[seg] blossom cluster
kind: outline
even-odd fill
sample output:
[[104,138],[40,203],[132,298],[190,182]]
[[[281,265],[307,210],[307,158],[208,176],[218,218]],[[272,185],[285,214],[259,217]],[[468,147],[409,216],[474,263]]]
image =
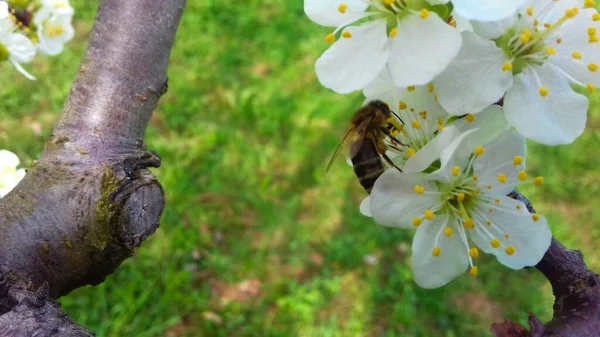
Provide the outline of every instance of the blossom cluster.
[[53,56],[61,53],[64,48],[64,44],[72,39],[74,35],[72,20],[74,10],[67,0],[9,0],[0,2],[0,62],[9,61],[22,75],[31,80],[36,79],[21,64],[31,62],[37,53]]
[[421,287],[432,288],[442,286],[466,271],[473,275],[478,273],[476,261],[481,251],[495,255],[502,264],[514,269],[537,264],[549,247],[552,236],[543,215],[529,213],[525,204],[507,196],[520,183],[542,184],[543,177],[531,177],[526,170],[526,138],[547,145],[569,144],[584,132],[589,99],[572,88],[577,85],[592,93],[600,83],[600,43],[597,35],[600,19],[593,0],[304,0],[305,13],[313,21],[334,30],[324,38],[331,45],[316,62],[315,70],[321,84],[341,94],[362,90],[368,102],[381,99],[395,113],[390,125],[402,124],[396,131],[385,135],[387,147],[386,158],[391,158],[394,165],[377,178],[369,196],[361,203],[361,211],[383,225],[404,228],[417,228],[412,246],[412,267],[415,280]]

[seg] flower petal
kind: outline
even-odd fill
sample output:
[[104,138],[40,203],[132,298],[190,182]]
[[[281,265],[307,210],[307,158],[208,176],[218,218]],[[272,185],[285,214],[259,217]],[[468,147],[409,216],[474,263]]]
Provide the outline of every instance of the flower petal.
[[458,129],[454,126],[450,126],[445,128],[434,138],[407,160],[402,169],[405,173],[420,172],[428,168],[433,162],[439,158],[442,152],[460,133]]
[[[387,226],[406,228],[413,228],[412,219],[416,217],[422,217],[425,210],[430,209],[439,202],[439,197],[437,194],[437,188],[434,182],[425,180],[423,175],[418,173],[408,174],[402,173],[393,167],[385,171],[376,181],[370,196],[370,209],[373,217],[377,223]],[[424,188],[424,193],[419,193],[415,192],[415,186],[419,185]]]
[[343,94],[364,88],[378,75],[385,65],[389,54],[389,49],[387,45],[386,24],[385,20],[378,20],[355,27],[348,27],[344,30],[351,34],[351,38],[341,38],[330,47],[316,62],[316,73],[322,85],[335,91]]
[[439,169],[431,173],[428,177],[428,179],[435,180],[446,183],[453,182],[456,178],[452,173],[454,166],[458,166],[465,170],[469,156],[472,151],[466,150],[466,145],[477,140],[473,140],[469,137],[477,136],[477,129],[473,129],[465,132],[456,137],[442,152],[440,156],[440,160],[441,164]]
[[[531,66],[523,70],[523,72],[515,77],[515,84],[506,94],[504,101],[505,116],[509,124],[515,127],[522,135],[539,143],[550,145],[567,144],[572,142],[581,135],[584,130],[587,117],[588,101],[586,97],[575,92],[571,88],[567,79],[559,72],[550,65],[541,66]],[[540,87],[547,89],[545,97],[540,94]]]
[[372,215],[370,209],[370,196],[366,196],[368,197],[364,198],[360,205],[360,211],[363,215],[368,217],[372,217]]
[[25,36],[21,34],[15,33],[11,33],[6,36],[2,38],[2,44],[9,50],[10,58],[20,63],[26,63],[31,62],[35,55],[36,49],[30,39]]
[[462,115],[467,113],[476,114],[488,106],[500,100],[506,91],[511,87],[513,80],[513,75],[511,71],[502,71],[503,65],[507,60],[505,53],[491,41],[480,38],[469,32],[462,32],[463,44],[460,52],[456,58],[441,75],[434,80],[439,103],[452,115]]
[[482,21],[496,21],[501,20],[516,13],[519,7],[525,3],[525,0],[453,0],[454,7],[454,11],[463,17],[468,19]]
[[[457,228],[458,222],[446,213],[440,215],[429,221],[425,221],[417,230],[413,239],[411,264],[415,282],[421,287],[430,289],[440,287],[448,283],[467,270],[469,263],[467,249],[464,245],[458,233],[458,229],[454,229],[455,233],[448,237],[443,234],[444,228],[448,226],[452,228]],[[439,255],[434,257],[433,252],[434,248],[439,248]]]
[[419,15],[410,15],[398,23],[398,34],[390,39],[390,58],[387,65],[395,84],[400,87],[407,87],[411,85],[423,85],[430,82],[445,69],[456,56],[460,49],[462,38],[459,31],[445,22],[436,13],[431,13],[427,18],[421,19]]
[[470,22],[472,30],[476,35],[485,39],[495,39],[504,34],[507,30],[513,26],[517,17],[515,15],[511,15],[501,20],[491,22],[472,20]]
[[7,150],[2,149],[4,150],[0,150],[0,173],[1,173],[9,169],[11,170],[15,170],[17,166],[18,166],[20,162],[18,156],[12,152]]
[[0,19],[6,18],[9,14],[8,10],[8,6],[7,2],[2,1],[1,3],[0,1]]
[[504,131],[509,128],[502,107],[497,105],[493,105],[488,107],[476,115],[465,118],[461,118],[457,120],[452,124],[458,128],[460,132],[465,132],[472,129],[477,129],[475,137],[469,137],[470,143],[465,145],[466,151],[471,152],[478,146],[484,146],[495,139]]
[[[477,214],[472,216],[476,223],[475,229],[470,231],[472,240],[485,252],[495,255],[501,263],[513,269],[519,269],[537,264],[542,258],[548,249],[551,242],[552,235],[549,229],[545,218],[538,215],[535,220],[528,212],[524,203],[505,196],[498,196],[499,203],[477,204]],[[493,239],[499,240],[500,244],[496,249],[490,244]],[[488,219],[491,224],[487,225]],[[492,209],[491,214],[488,209]]]
[[[474,173],[478,178],[478,184],[483,193],[487,195],[491,192],[495,195],[505,195],[511,192],[514,188],[515,184],[519,181],[517,176],[519,172],[525,170],[525,163],[527,152],[525,140],[519,133],[513,130],[509,130],[504,132],[494,141],[484,147],[484,153],[480,156],[476,158],[473,164]],[[518,156],[523,160],[515,163],[514,158]],[[504,179],[500,179],[498,175],[502,175]]]
[[[349,24],[365,16],[364,11],[368,8],[368,3],[360,0],[304,0],[304,10],[307,16],[313,21],[323,26],[333,27],[337,27],[344,24]],[[339,10],[340,6],[346,4],[346,8],[343,13]]]

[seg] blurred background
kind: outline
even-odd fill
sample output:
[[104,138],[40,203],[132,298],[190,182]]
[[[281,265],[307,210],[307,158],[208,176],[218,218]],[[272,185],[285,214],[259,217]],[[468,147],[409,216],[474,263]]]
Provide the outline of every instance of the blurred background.
[[[102,285],[78,289],[60,300],[71,317],[100,336],[312,336],[316,337],[361,336],[488,336],[491,323],[507,318],[525,323],[528,309],[544,320],[550,319],[553,300],[550,286],[537,270],[511,271],[488,256],[479,264],[479,277],[465,275],[439,290],[424,290],[413,283],[409,262],[412,231],[385,228],[360,215],[358,206],[365,193],[342,158],[337,161],[330,172],[325,174],[326,163],[347,129],[349,118],[362,102],[362,94],[338,95],[320,86],[312,68],[317,57],[328,47],[323,38],[330,31],[311,22],[303,14],[302,1],[264,0],[233,1],[188,1],[171,57],[168,93],[162,98],[147,130],[146,145],[163,156],[163,167],[153,170],[165,188],[167,204],[159,230]],[[589,266],[600,272],[600,255],[596,249],[600,233],[600,181],[600,96],[593,94],[586,133],[570,146],[547,147],[530,144],[528,164],[533,174],[547,177],[543,188],[521,187],[539,212],[546,215],[556,237],[568,246],[582,250]],[[0,66],[0,147],[17,153],[26,167],[40,154],[67,97],[93,23],[96,3],[77,0],[75,18],[76,36],[63,54],[54,58],[39,57],[28,69],[39,79],[31,83],[6,64]]]

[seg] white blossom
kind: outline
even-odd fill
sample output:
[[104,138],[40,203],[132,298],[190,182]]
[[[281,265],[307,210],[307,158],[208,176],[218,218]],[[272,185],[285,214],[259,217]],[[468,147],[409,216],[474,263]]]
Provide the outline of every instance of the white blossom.
[[323,85],[339,93],[347,93],[365,88],[385,67],[390,71],[393,81],[399,87],[426,84],[443,71],[458,53],[461,43],[461,37],[459,31],[445,22],[438,14],[425,8],[429,6],[420,0],[304,0],[304,9],[309,18],[321,25],[337,28],[326,37],[326,41],[334,44],[316,61],[316,70],[317,76]]
[[22,74],[27,78],[34,81],[36,79],[21,66],[21,63],[27,63],[31,62],[36,53],[36,49],[30,39],[23,34],[16,31],[16,27],[10,15],[9,17],[0,20],[0,62],[4,61],[8,61]]
[[[585,86],[592,93],[600,83],[600,43],[596,34],[600,24],[600,15],[593,6],[593,1],[573,0],[552,1],[548,0],[529,0],[516,16],[494,24],[476,23],[473,28],[477,36],[470,32],[463,32],[463,45],[456,59],[434,82],[438,91],[439,102],[451,114],[460,115],[467,111],[475,113],[504,97],[504,109],[507,121],[524,136],[540,143],[551,145],[571,143],[584,131],[587,116],[588,100],[571,89],[570,84],[574,83]],[[480,36],[494,38],[492,42]]]
[[72,18],[74,11],[67,0],[43,0],[41,9],[35,13],[33,21],[37,26],[37,35],[39,42],[38,47],[41,52],[48,55],[58,55],[64,50],[64,44],[72,39],[74,35],[74,29],[72,25]]
[[[436,288],[444,285],[469,269],[471,275],[477,275],[478,269],[475,262],[479,256],[479,250],[496,256],[501,263],[513,269],[518,269],[538,263],[550,245],[551,237],[545,218],[538,214],[529,214],[525,204],[506,196],[518,182],[528,181],[524,163],[526,155],[525,140],[515,131],[506,131],[496,140],[486,145],[470,146],[483,135],[473,128],[457,137],[441,154],[439,168],[431,174],[419,173],[404,173],[392,168],[385,171],[376,181],[369,199],[360,206],[364,213],[370,213],[379,224],[403,228],[417,228],[413,239],[411,265],[416,283],[425,288]],[[538,184],[543,180],[539,177],[532,180]]]
[[25,175],[25,169],[17,169],[17,167],[20,163],[18,157],[13,153],[7,150],[0,150],[0,198],[9,193],[19,182]]
[[8,5],[7,2],[3,1],[0,1],[0,19],[3,19],[8,17],[9,13],[8,9]]

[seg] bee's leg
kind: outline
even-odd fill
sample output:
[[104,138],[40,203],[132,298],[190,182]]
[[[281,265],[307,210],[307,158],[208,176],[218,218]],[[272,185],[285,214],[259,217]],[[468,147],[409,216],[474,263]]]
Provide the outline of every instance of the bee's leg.
[[399,141],[396,137],[392,135],[392,133],[388,128],[384,127],[379,127],[380,131],[387,136],[391,140],[389,141],[395,145],[400,145],[405,146],[405,144]]
[[396,165],[395,164],[385,153],[381,153],[381,155],[387,163],[391,166],[395,168],[401,172],[403,171]]
[[123,191],[127,185],[129,185],[135,178],[135,171],[139,169],[144,169],[150,167],[159,168],[161,163],[161,159],[156,152],[152,151],[147,153],[140,157],[132,157],[124,159],[122,165],[125,176],[122,181],[118,188],[112,192],[109,196],[111,200],[115,200],[115,197]]

